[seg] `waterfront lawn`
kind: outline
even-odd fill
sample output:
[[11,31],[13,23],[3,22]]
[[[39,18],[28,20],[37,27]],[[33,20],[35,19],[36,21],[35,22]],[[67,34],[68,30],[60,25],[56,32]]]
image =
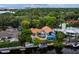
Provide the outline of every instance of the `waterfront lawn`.
[[36,38],[32,40],[32,43],[35,45],[42,44],[40,43],[45,43],[50,44],[54,42],[53,40],[49,40],[45,39],[44,41],[44,39]]
[[41,43],[46,42],[46,40],[42,40],[38,38],[36,38],[32,40],[33,44],[36,45],[40,44]]
[[10,42],[6,41],[8,42],[0,42],[0,48],[3,48],[14,47],[20,46],[20,43],[18,41]]

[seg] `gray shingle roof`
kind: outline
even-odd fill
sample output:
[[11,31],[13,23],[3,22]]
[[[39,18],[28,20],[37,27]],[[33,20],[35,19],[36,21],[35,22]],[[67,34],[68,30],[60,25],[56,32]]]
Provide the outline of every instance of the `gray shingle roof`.
[[4,31],[1,31],[0,34],[0,38],[10,37],[14,38],[18,38],[19,32],[18,30],[11,28],[13,29],[8,29]]

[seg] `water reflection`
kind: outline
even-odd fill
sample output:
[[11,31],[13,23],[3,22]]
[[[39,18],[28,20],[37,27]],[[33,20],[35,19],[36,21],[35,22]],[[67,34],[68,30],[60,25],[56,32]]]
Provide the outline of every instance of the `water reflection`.
[[38,51],[41,53],[39,54],[43,54],[47,53],[47,48],[40,48]]
[[18,49],[13,49],[15,50],[11,50],[10,53],[11,54],[20,54],[22,52]]
[[18,49],[14,50],[11,50],[10,53],[5,53],[8,54],[79,54],[79,48],[64,48],[61,50],[56,50],[56,49],[52,47],[47,47],[49,48],[34,48],[30,49],[28,48],[22,51]]

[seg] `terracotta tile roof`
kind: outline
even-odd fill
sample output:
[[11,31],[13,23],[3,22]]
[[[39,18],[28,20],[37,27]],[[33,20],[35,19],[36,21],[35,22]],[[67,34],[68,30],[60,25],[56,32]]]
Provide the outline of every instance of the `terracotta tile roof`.
[[67,20],[66,23],[79,23],[79,20]]
[[46,26],[41,29],[41,30],[46,32],[47,33],[52,32],[52,29],[50,27]]
[[36,33],[42,31],[39,29],[35,28],[31,28],[32,33]]
[[42,32],[43,31],[47,33],[52,32],[52,29],[50,27],[46,26],[41,29],[33,28],[31,28],[32,33]]

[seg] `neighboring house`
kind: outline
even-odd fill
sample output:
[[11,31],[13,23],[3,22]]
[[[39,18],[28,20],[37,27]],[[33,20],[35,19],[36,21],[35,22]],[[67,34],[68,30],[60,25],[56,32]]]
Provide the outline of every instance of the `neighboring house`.
[[30,37],[34,38],[38,37],[50,40],[52,40],[56,38],[55,36],[54,29],[53,31],[50,27],[46,26],[40,29],[35,28],[31,28],[32,34],[32,36]]
[[2,39],[7,40],[11,41],[9,42],[18,41],[18,35],[20,35],[19,31],[15,28],[9,28],[4,31],[1,31],[0,34],[0,41]]
[[67,20],[66,23],[70,23],[74,24],[75,23],[79,23],[79,20]]

